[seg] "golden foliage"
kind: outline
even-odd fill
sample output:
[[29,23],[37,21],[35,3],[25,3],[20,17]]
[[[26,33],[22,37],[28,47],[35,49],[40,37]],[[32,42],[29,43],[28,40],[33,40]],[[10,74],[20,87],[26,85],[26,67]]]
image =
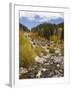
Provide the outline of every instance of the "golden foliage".
[[58,42],[59,38],[57,35],[52,35],[50,38],[51,40],[56,42],[57,40]]
[[19,60],[20,64],[19,62],[20,66],[27,67],[32,64],[32,63],[34,60],[35,55],[34,51],[31,46],[26,37],[24,37],[24,32],[20,31],[19,34]]

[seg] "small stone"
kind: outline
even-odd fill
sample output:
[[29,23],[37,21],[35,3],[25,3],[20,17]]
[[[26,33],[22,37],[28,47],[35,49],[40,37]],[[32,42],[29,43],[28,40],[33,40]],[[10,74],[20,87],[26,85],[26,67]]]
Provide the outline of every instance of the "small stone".
[[25,68],[21,68],[20,70],[20,74],[22,74],[23,72],[23,74],[28,72],[29,71]]
[[49,50],[47,49],[44,50],[48,53],[49,53]]
[[35,47],[35,45],[31,45],[33,46],[34,49]]
[[59,56],[61,56],[61,53],[59,53]]
[[59,71],[57,75],[59,77],[61,77],[61,73]]
[[58,69],[60,66],[60,64],[57,64]]
[[63,60],[64,59],[60,56],[55,56],[54,59],[54,63],[60,63],[61,64]]
[[58,70],[55,70],[56,75],[58,72]]
[[39,56],[36,56],[35,59],[36,62],[39,62],[40,58]]
[[42,53],[41,52],[39,56],[41,57],[45,54]]
[[36,63],[37,62],[42,64],[47,60],[43,57],[36,56],[35,59]]
[[53,64],[52,60],[50,63],[51,64]]
[[44,65],[49,65],[49,63],[45,63]]
[[54,72],[49,72],[51,73],[47,76],[52,77],[54,74]]
[[44,68],[42,68],[42,71],[46,71],[46,69]]
[[52,61],[54,58],[54,56],[51,56]]
[[58,69],[60,70],[58,71],[62,73],[64,71],[62,69]]
[[42,56],[46,59],[48,59],[52,56],[49,54],[45,55],[47,56]]
[[58,47],[55,51],[55,54],[60,54],[61,52],[61,51]]
[[23,70],[23,67],[20,67],[20,70]]
[[56,78],[59,76],[55,75],[52,77]]

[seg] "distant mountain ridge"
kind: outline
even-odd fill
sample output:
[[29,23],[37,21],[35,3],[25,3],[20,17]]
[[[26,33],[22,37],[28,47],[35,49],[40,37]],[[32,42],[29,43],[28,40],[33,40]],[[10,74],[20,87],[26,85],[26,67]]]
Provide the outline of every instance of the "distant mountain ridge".
[[64,23],[55,24],[47,23],[42,23],[44,24],[39,24],[39,25],[33,28],[32,28],[31,32],[36,33],[40,36],[43,37],[50,39],[50,35],[51,36],[55,35],[61,37],[63,40],[64,36]]
[[57,24],[64,23],[64,19],[62,18],[55,18],[57,19],[52,19],[48,21],[48,23],[55,24]]
[[25,26],[23,24],[19,23],[19,30],[22,30],[26,32],[29,32],[29,29]]
[[40,24],[35,27],[32,28],[31,31],[44,30],[51,30],[58,27],[64,28],[64,22],[58,23],[60,24],[56,24],[46,23],[47,22]]

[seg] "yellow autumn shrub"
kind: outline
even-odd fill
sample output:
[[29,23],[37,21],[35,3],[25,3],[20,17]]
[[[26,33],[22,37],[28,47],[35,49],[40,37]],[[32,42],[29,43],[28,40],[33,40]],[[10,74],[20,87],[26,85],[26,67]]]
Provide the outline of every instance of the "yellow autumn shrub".
[[24,32],[20,31],[19,34],[19,62],[20,66],[25,67],[27,67],[33,63],[34,61],[35,54],[33,49],[28,41],[26,37],[24,37]]

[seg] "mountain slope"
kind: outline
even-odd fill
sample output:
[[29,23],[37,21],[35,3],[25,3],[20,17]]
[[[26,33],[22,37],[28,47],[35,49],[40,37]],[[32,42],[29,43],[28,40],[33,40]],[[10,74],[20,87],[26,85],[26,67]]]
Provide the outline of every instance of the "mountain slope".
[[19,23],[19,30],[22,30],[26,32],[29,32],[29,29],[25,26]]
[[60,23],[56,25],[57,24],[44,23],[43,24],[39,24],[39,25],[33,28],[32,28],[31,32],[39,34],[37,35],[43,37],[44,37],[48,39],[50,39],[51,36],[55,35],[63,39],[64,37],[64,23]]

